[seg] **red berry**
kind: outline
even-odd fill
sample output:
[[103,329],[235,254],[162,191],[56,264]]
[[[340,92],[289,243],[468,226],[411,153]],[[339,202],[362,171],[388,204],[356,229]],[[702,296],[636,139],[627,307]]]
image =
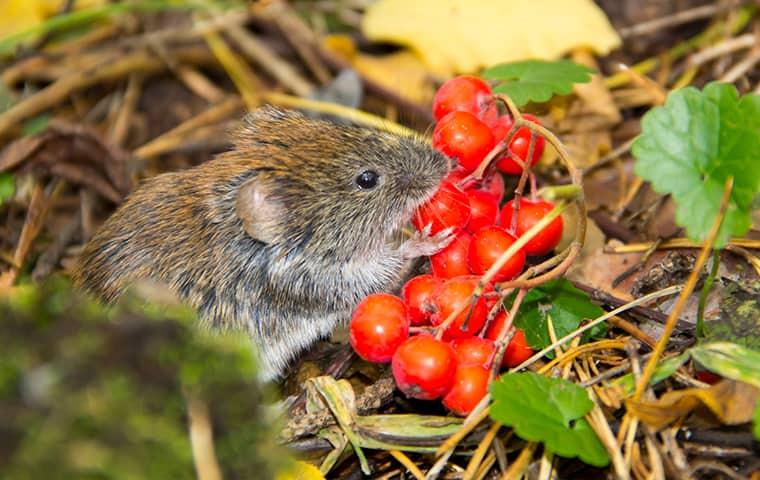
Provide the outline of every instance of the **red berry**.
[[475,170],[488,153],[492,150],[495,143],[494,137],[489,127],[474,115],[468,112],[456,111],[448,114],[438,122],[433,132],[432,139],[433,146],[447,156],[458,159],[459,166],[468,172]]
[[[468,253],[468,262],[473,274],[484,274],[507,249],[517,240],[503,228],[496,226],[484,227],[474,234]],[[507,260],[494,277],[493,281],[499,282],[514,278],[521,272],[525,263],[526,257],[524,250],[518,250],[512,257]]]
[[[524,162],[526,161],[528,153],[531,135],[531,130],[526,127],[520,128],[512,139],[509,146],[510,151]],[[515,162],[506,155],[499,160],[496,165],[498,169],[506,173],[519,176],[522,172],[522,168]],[[504,120],[501,116],[493,130],[496,143],[502,141],[505,137],[512,125],[512,120],[508,117]],[[536,164],[542,155],[545,148],[545,139],[537,134],[530,163],[531,166]],[[524,114],[523,118],[537,124],[541,124],[537,118],[529,114]]]
[[430,324],[430,318],[435,312],[436,308],[432,298],[434,292],[443,280],[432,275],[426,274],[417,276],[409,280],[403,287],[401,291],[401,295],[408,307],[408,315],[412,325],[423,325]]
[[504,179],[500,173],[495,172],[483,178],[479,183],[474,180],[469,181],[465,184],[460,184],[470,173],[461,168],[454,168],[448,175],[444,181],[449,181],[462,188],[466,192],[473,190],[478,190],[491,193],[496,199],[498,205],[502,201],[505,191]]
[[498,218],[499,208],[495,197],[490,193],[486,191],[472,189],[466,192],[469,200],[471,216],[466,228],[469,232],[475,232],[483,228],[494,224]]
[[485,334],[485,338],[494,341],[498,341],[498,336],[507,318],[507,312],[503,310],[500,310],[491,322],[488,327]]
[[464,275],[468,275],[471,273],[468,266],[468,253],[472,235],[468,232],[464,230],[457,234],[455,238],[443,249],[430,257],[432,270],[434,275],[441,278],[446,279]]
[[469,222],[470,212],[469,202],[467,196],[460,188],[449,182],[443,182],[438,190],[429,201],[422,205],[413,215],[412,222],[418,230],[422,231],[426,225],[431,224],[430,234],[433,235],[449,227],[453,227],[454,231],[460,230]]
[[487,83],[475,76],[458,76],[447,81],[436,92],[433,103],[433,112],[435,119],[439,120],[449,113],[456,111],[465,111],[473,114],[490,124],[495,121],[498,111],[491,89]]
[[496,142],[502,141],[506,136],[509,131],[512,127],[514,123],[510,115],[502,115],[492,124],[491,128]]
[[502,361],[502,366],[509,367],[514,367],[519,365],[530,357],[535,353],[528,343],[523,330],[516,328],[515,334],[512,338],[505,351]]
[[708,384],[713,385],[717,383],[723,379],[721,376],[706,370],[702,370],[695,373],[695,377],[700,381]]
[[449,325],[444,333],[443,338],[448,341],[455,338],[470,337],[478,333],[483,326],[488,312],[485,300],[482,295],[472,306],[471,297],[479,281],[478,277],[468,275],[450,279],[444,282],[436,291],[433,298],[438,308],[438,313],[433,319],[433,324],[437,326],[444,322],[452,313],[462,308],[461,311]]
[[452,341],[451,344],[454,349],[456,356],[458,365],[478,365],[489,369],[495,349],[494,342],[490,340],[478,337],[469,337],[467,338],[459,338]]
[[[525,254],[530,255],[543,255],[553,250],[558,244],[562,236],[563,228],[562,216],[558,216],[553,220],[524,246]],[[537,223],[555,207],[552,203],[540,200],[533,201],[522,198],[520,202],[515,228],[515,235],[519,237]],[[504,229],[511,230],[514,211],[514,198],[501,209],[501,224]]]
[[488,383],[489,373],[488,369],[478,365],[471,365],[467,366],[459,366],[455,372],[453,385],[447,394],[443,397],[443,405],[456,414],[464,416],[470,413],[484,397],[488,390]]
[[496,172],[488,176],[483,179],[483,184],[480,188],[492,194],[496,198],[497,204],[500,204],[504,196],[505,188],[504,179],[500,173]]
[[450,389],[453,382],[456,369],[456,361],[454,352],[450,345],[426,334],[421,334],[410,338],[397,349],[392,360],[392,371],[397,386],[403,393],[409,397],[426,400],[430,400],[440,397]]
[[384,293],[370,294],[359,303],[354,311],[349,327],[350,343],[358,355],[366,360],[374,362],[386,362],[390,361],[396,349],[408,338],[409,330],[409,322],[404,302],[400,298]]

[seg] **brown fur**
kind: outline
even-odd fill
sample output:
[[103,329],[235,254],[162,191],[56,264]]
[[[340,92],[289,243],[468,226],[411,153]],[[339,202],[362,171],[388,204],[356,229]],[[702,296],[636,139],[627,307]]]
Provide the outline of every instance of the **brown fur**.
[[[265,379],[277,376],[295,354],[332,330],[337,322],[347,319],[356,303],[370,292],[381,291],[397,281],[408,259],[392,241],[395,233],[417,207],[431,196],[448,169],[448,160],[420,141],[371,130],[312,120],[296,113],[266,107],[250,114],[235,137],[235,149],[193,169],[160,175],[146,181],[104,224],[84,249],[75,282],[110,302],[118,298],[132,281],[144,279],[163,282],[198,311],[203,322],[214,328],[246,329],[261,354]],[[366,168],[382,174],[378,188],[362,191],[353,181]]]

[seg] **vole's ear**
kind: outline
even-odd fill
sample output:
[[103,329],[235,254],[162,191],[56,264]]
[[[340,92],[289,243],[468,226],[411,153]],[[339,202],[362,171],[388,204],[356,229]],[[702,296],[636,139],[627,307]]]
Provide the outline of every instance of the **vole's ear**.
[[246,181],[239,189],[236,202],[236,213],[242,221],[245,231],[253,238],[265,243],[274,243],[280,235],[280,226],[286,213],[282,203],[274,193],[274,186],[261,177],[257,176]]

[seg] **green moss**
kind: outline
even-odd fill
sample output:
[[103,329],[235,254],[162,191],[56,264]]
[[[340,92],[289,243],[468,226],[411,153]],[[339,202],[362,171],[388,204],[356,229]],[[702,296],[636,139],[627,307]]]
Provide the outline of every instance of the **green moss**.
[[208,405],[216,452],[225,479],[273,478],[288,459],[273,442],[274,430],[262,408],[269,398],[257,383],[250,345],[247,339],[228,335],[213,336],[195,330],[192,315],[186,309],[146,305],[133,299],[118,307],[108,309],[73,292],[66,281],[54,280],[40,287],[25,287],[10,299],[0,300],[0,336],[3,340],[3,361],[0,365],[0,478],[106,479],[195,478],[188,424],[186,393],[191,391]]

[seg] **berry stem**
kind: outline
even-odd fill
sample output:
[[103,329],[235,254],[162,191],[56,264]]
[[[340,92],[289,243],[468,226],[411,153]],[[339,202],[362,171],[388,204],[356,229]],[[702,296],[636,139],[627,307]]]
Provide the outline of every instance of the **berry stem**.
[[554,201],[558,199],[571,200],[575,200],[581,193],[581,188],[577,185],[570,184],[566,185],[550,186],[541,188],[536,195],[548,201]]
[[489,379],[489,385],[499,372],[503,358],[507,347],[517,331],[513,326],[513,321],[517,314],[524,298],[528,291],[527,289],[520,289],[517,294],[511,308],[503,325],[497,336],[495,343],[497,348],[493,357]]
[[564,211],[568,204],[562,199],[559,203],[538,222],[525,232],[506,250],[501,255],[482,276],[475,290],[474,295],[481,295],[485,287],[496,275],[503,266],[508,261],[533,238],[559,215]]

